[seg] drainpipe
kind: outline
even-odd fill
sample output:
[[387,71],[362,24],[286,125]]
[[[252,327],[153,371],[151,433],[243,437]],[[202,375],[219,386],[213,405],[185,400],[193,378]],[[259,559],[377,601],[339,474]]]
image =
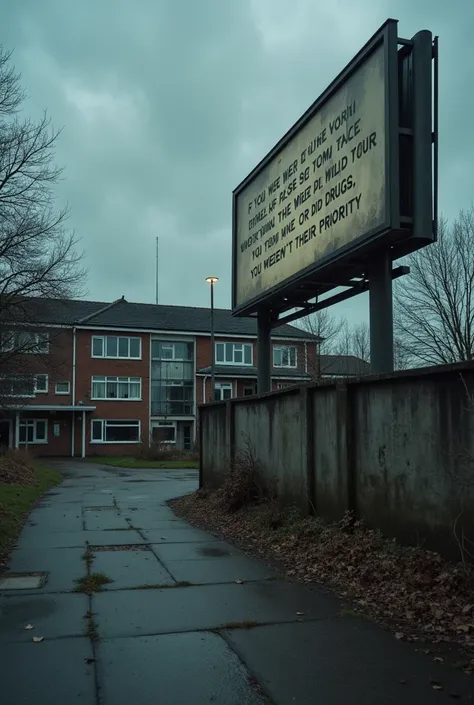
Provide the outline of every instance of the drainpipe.
[[[77,330],[76,327],[73,327],[73,340],[72,363],[72,406],[75,407],[76,397],[76,334]],[[76,412],[72,411],[72,417],[71,440],[71,457],[74,457],[75,453],[75,413]]]
[[206,380],[207,382],[208,375],[205,375],[203,378],[203,392],[202,396],[203,402],[201,403],[205,404],[206,402]]

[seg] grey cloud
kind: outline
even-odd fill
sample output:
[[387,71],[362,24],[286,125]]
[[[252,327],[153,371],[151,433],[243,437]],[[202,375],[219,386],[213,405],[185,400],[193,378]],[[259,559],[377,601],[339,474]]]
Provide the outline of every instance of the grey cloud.
[[[31,98],[26,108],[34,114],[47,107],[55,123],[66,127],[58,143],[57,161],[65,166],[65,180],[58,186],[58,196],[72,207],[71,224],[83,239],[90,273],[90,297],[110,299],[123,293],[132,300],[153,301],[155,235],[160,235],[162,302],[198,305],[207,304],[208,291],[202,279],[211,272],[222,276],[216,294],[218,305],[230,304],[230,241],[231,191],[310,104],[378,26],[390,15],[401,17],[400,31],[408,36],[425,26],[441,35],[441,118],[442,138],[441,205],[449,215],[470,202],[472,189],[469,92],[473,69],[466,59],[474,13],[469,0],[458,1],[455,11],[445,3],[422,0],[415,5],[407,0],[380,2],[375,10],[368,0],[355,4],[347,0],[325,4],[296,0],[292,4],[281,0],[145,0],[135,5],[124,0],[106,1],[25,0],[21,3],[4,3],[0,13],[4,44],[15,48],[15,60]],[[458,109],[462,99],[467,110]]]

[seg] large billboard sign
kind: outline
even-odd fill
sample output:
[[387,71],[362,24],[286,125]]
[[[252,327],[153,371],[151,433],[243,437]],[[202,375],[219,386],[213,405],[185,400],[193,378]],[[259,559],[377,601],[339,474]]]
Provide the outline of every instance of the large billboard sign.
[[276,296],[285,296],[301,283],[318,276],[318,272],[333,272],[367,245],[386,240],[388,234],[400,228],[399,202],[397,37],[395,21],[388,21],[295,125],[233,193],[233,312],[248,315]]

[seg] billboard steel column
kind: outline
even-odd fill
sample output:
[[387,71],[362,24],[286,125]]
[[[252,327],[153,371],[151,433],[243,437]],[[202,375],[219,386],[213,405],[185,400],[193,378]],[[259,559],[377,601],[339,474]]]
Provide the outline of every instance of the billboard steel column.
[[271,317],[267,311],[263,310],[258,312],[258,332],[257,345],[258,357],[257,380],[257,390],[259,394],[271,391],[271,346],[270,342],[271,338]]
[[426,30],[417,33],[413,38],[413,182],[414,186],[413,201],[413,231],[414,237],[424,239],[433,239],[437,224],[433,224],[433,212],[432,195],[433,191],[432,139],[432,60],[433,54],[432,33]]
[[377,374],[389,373],[393,371],[394,360],[393,349],[393,310],[392,277],[392,263],[390,250],[387,250],[375,259],[369,273],[369,297],[370,319],[370,344],[371,372]]

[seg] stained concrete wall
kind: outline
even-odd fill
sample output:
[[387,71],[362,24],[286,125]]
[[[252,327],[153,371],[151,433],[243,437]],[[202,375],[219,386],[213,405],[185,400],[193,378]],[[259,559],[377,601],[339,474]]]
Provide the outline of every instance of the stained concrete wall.
[[202,406],[200,410],[201,484],[219,485],[225,475],[230,457],[249,442],[261,463],[266,478],[276,477],[280,498],[331,519],[338,519],[348,510],[352,510],[369,525],[409,543],[420,544],[448,553],[457,553],[452,524],[459,514],[458,527],[474,540],[474,401],[474,362],[349,381],[293,388],[276,393]]

